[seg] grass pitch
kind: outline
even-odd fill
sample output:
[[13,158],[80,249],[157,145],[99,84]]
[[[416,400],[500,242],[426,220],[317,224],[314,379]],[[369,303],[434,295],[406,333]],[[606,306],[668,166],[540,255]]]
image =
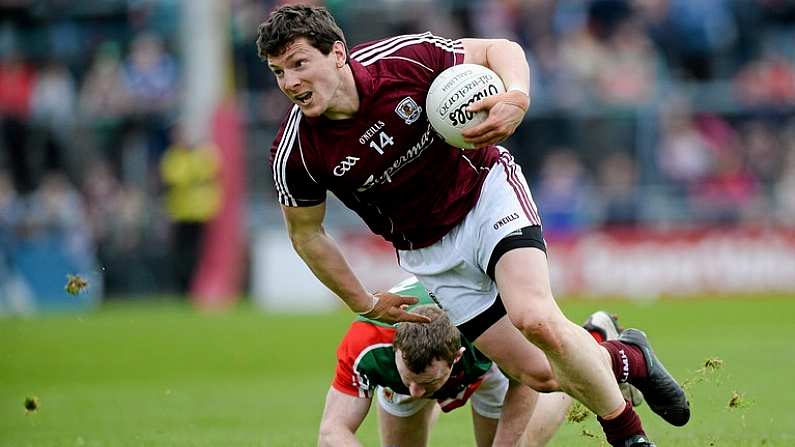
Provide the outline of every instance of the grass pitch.
[[[189,446],[314,446],[324,397],[334,372],[336,346],[352,317],[345,311],[324,315],[270,315],[246,306],[221,314],[203,314],[182,303],[162,302],[114,303],[93,314],[0,319],[0,446],[94,446],[98,447]],[[727,300],[666,301],[646,304],[596,301],[563,302],[564,311],[575,321],[582,321],[591,311],[602,308],[620,314],[622,324],[645,329],[668,369],[688,386],[694,416],[686,428],[669,427],[642,405],[639,410],[649,434],[660,446],[795,446],[795,395],[791,383],[795,370],[795,322],[795,299],[755,297]],[[474,445],[468,409],[459,409],[440,418],[430,441],[433,446]],[[553,441],[554,446],[604,446],[598,425],[592,415],[580,423],[566,423]],[[366,446],[378,445],[375,420],[372,414],[359,432]]]

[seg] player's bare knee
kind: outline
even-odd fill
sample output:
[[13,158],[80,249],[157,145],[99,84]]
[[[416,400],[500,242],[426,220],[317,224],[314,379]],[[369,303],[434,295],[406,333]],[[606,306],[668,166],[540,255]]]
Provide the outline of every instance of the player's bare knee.
[[333,445],[334,432],[334,428],[333,424],[325,423],[321,423],[319,430],[318,437],[318,446],[328,446]]
[[533,385],[530,387],[541,393],[549,393],[553,392],[560,391],[560,387],[557,381],[550,370],[548,375],[541,375],[537,374],[533,376]]
[[562,349],[562,342],[559,328],[554,319],[541,317],[534,315],[530,312],[525,312],[517,316],[511,316],[511,321],[524,335],[527,339],[546,352],[560,352]]
[[321,430],[319,433],[317,445],[319,447],[323,447],[331,445],[330,434]]

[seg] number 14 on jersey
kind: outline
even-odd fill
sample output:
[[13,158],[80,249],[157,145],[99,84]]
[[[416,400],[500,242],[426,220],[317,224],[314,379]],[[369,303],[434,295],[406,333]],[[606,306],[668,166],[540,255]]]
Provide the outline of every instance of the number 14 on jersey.
[[374,138],[371,140],[369,146],[376,151],[379,155],[383,155],[386,146],[390,145],[394,145],[394,138],[382,131],[378,133],[378,142],[374,141],[377,140]]

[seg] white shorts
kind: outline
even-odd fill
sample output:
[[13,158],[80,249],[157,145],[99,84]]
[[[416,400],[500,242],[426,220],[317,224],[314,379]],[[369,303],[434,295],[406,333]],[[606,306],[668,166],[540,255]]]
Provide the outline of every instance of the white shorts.
[[501,152],[500,160],[492,167],[484,182],[478,202],[461,223],[455,227],[439,241],[429,247],[413,250],[399,250],[399,263],[403,269],[415,275],[448,314],[453,324],[457,326],[467,322],[490,307],[495,301],[498,291],[495,283],[486,272],[492,253],[499,241],[524,227],[542,224],[529,189],[519,166],[513,162],[513,157],[504,149],[500,148]]
[[[508,379],[499,369],[495,363],[484,376],[484,380],[471,396],[470,400],[473,408],[481,416],[494,419],[499,419],[504,399],[508,386]],[[424,398],[412,398],[411,396],[392,392],[379,386],[375,389],[380,407],[390,414],[397,417],[408,417],[415,414],[426,405],[436,403],[432,400]]]

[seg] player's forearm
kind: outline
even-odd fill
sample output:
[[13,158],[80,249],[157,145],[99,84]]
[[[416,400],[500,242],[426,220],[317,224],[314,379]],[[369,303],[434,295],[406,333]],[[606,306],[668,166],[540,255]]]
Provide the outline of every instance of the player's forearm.
[[362,446],[354,434],[364,420],[369,410],[371,402],[371,398],[360,398],[345,394],[337,390],[332,386],[329,390],[327,395],[319,432],[318,445],[322,447],[351,446]]
[[521,439],[529,421],[538,398],[538,393],[526,386],[511,380],[505,395],[501,414],[493,444],[494,447],[511,446],[519,445]]
[[322,283],[342,299],[349,308],[355,312],[365,312],[371,309],[373,305],[373,297],[363,286],[350,267],[336,242],[323,231],[309,234],[291,235],[291,240],[296,251],[314,274]]
[[522,92],[529,96],[529,67],[524,50],[519,44],[505,39],[496,39],[489,44],[486,48],[486,65],[499,75],[504,82],[507,91],[517,90]]

